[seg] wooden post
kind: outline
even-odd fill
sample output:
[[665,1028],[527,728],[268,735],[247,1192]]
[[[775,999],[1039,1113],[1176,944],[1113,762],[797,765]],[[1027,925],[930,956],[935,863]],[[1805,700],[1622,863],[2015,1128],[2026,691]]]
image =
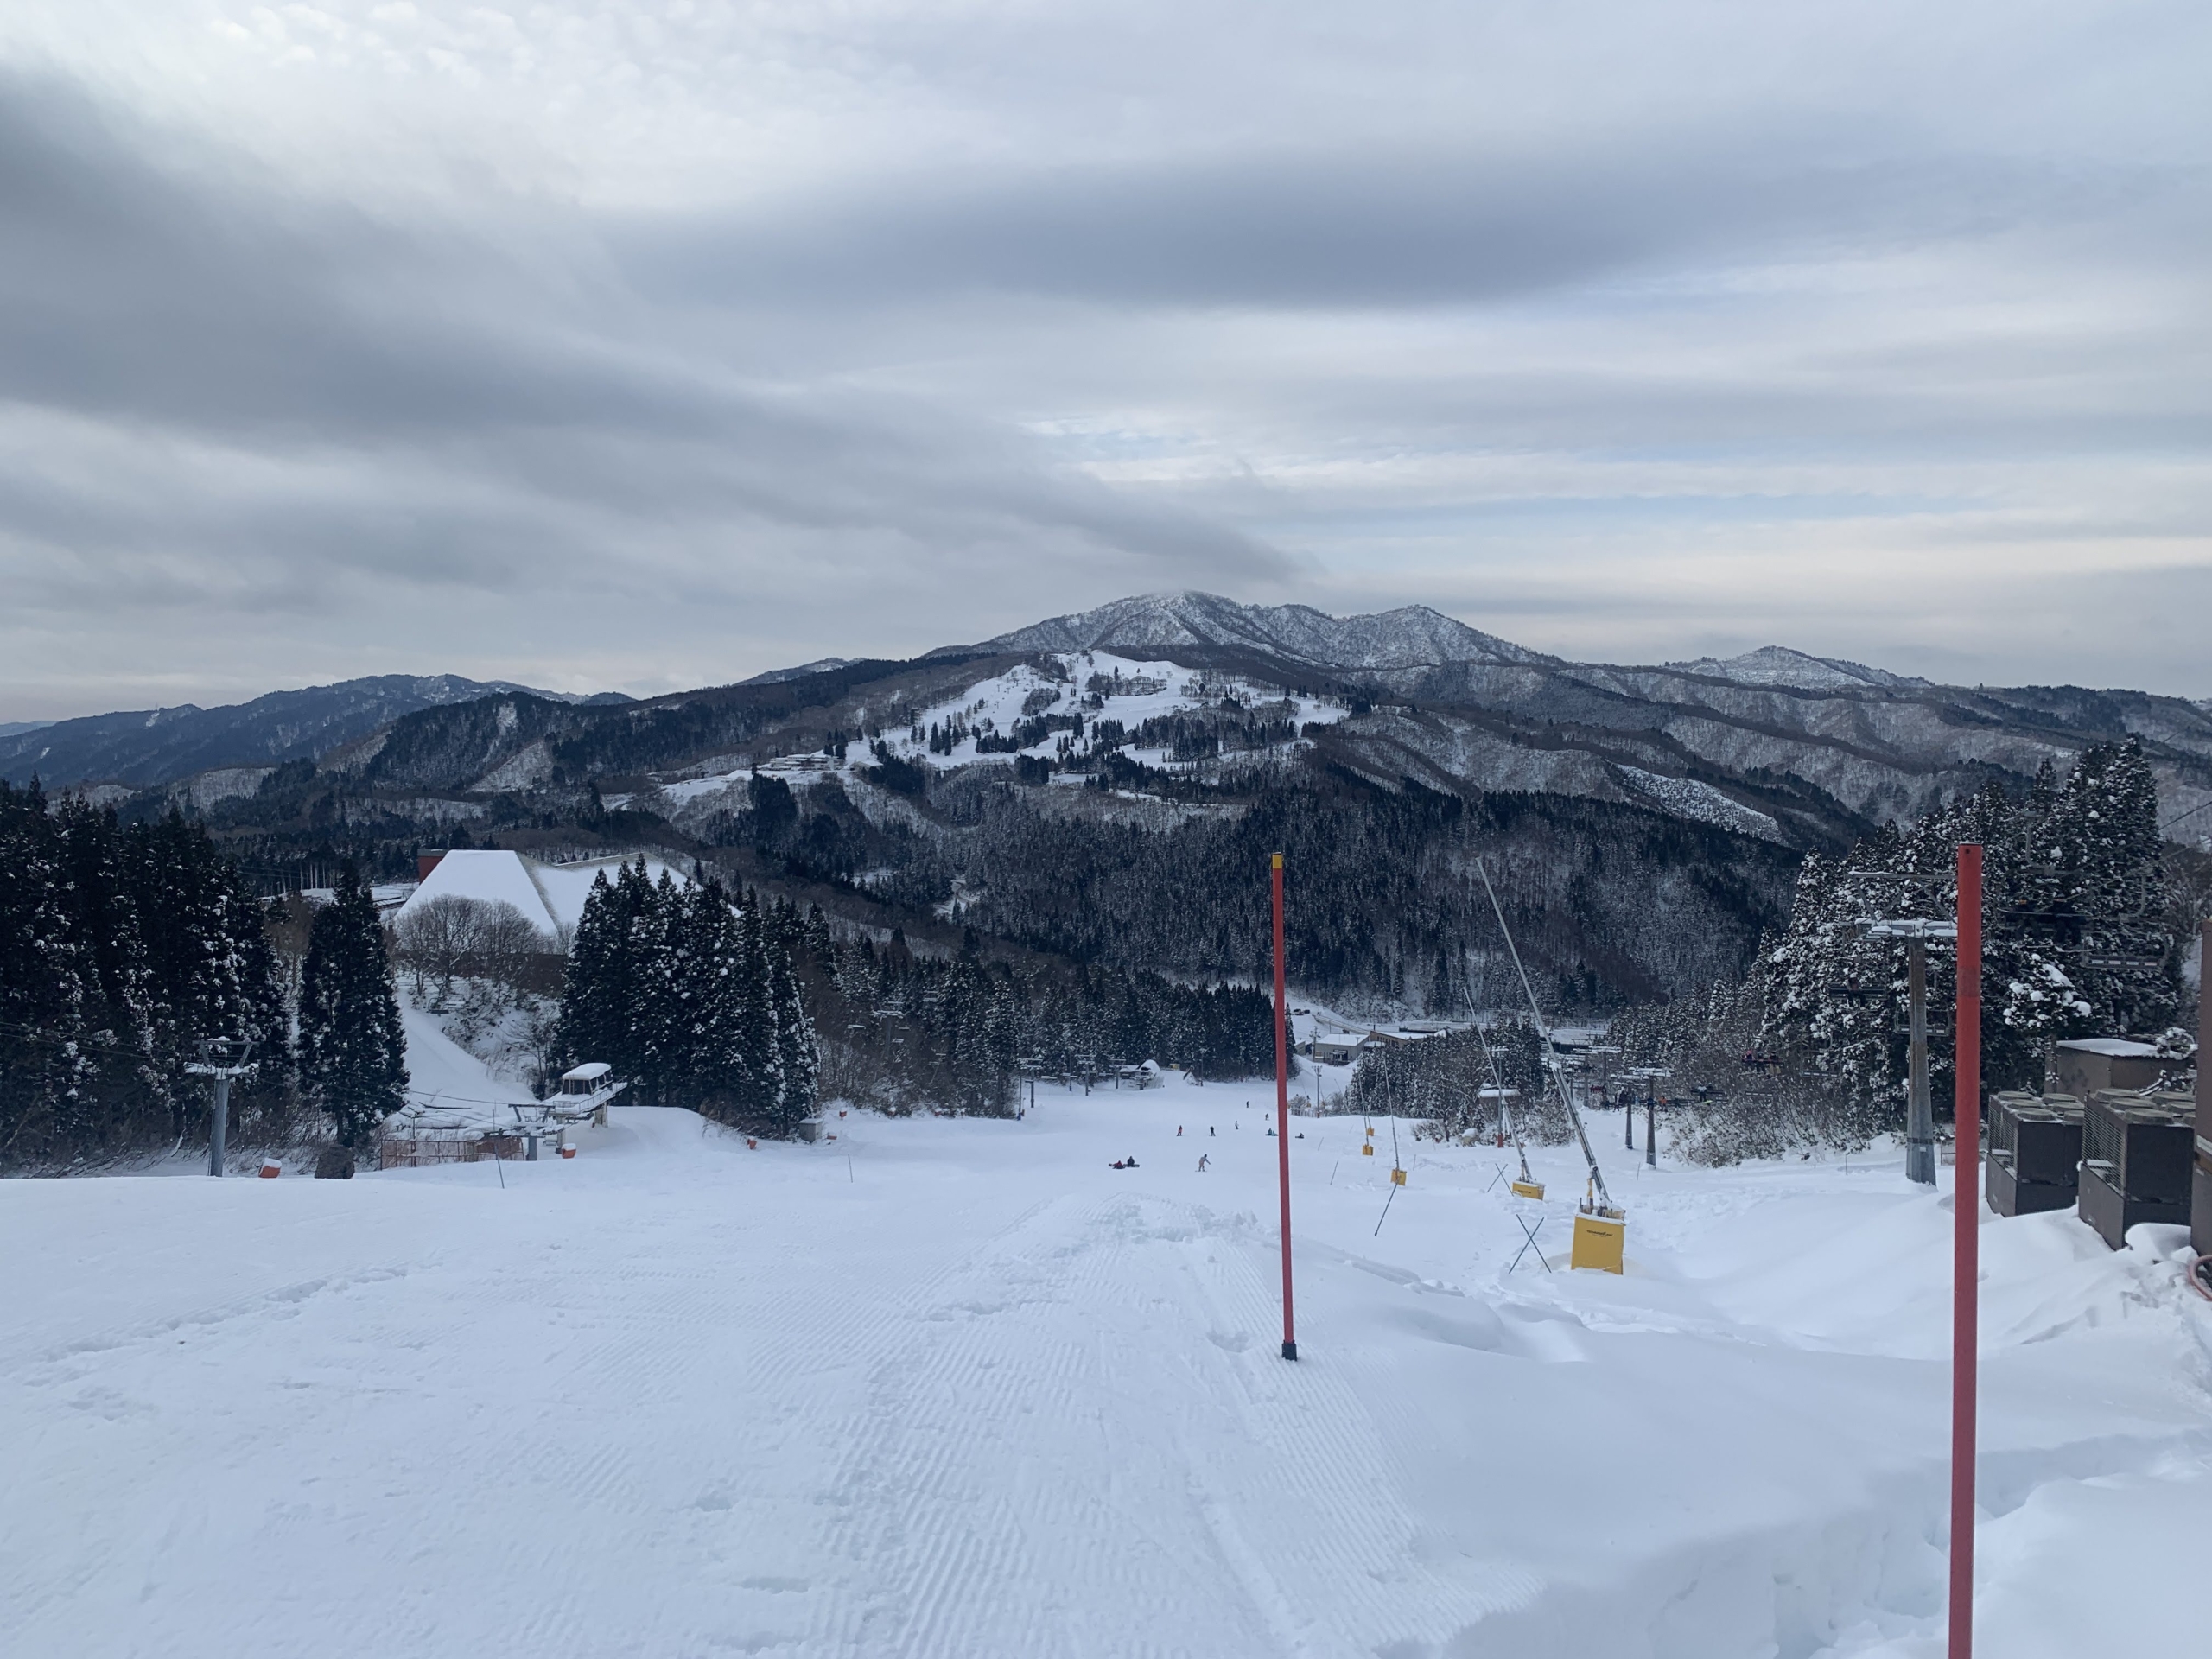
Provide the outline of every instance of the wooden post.
[[1972,1659],[1978,1338],[1978,1239],[1980,1206],[1980,930],[1983,848],[1968,842],[1957,848],[1957,965],[1955,1051],[1955,1231],[1951,1499],[1948,1659]]

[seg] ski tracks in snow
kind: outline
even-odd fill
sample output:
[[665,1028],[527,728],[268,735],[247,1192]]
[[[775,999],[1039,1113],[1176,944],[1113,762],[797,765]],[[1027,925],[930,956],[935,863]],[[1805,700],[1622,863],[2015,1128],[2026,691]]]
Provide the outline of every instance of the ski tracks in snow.
[[[930,1283],[869,1377],[864,1417],[831,1485],[840,1518],[829,1541],[846,1587],[819,1637],[831,1651],[937,1656],[1088,1653],[1255,1655],[1371,1651],[1395,1641],[1433,1642],[1530,1592],[1516,1572],[1470,1562],[1456,1573],[1408,1566],[1416,1525],[1390,1482],[1390,1465],[1343,1368],[1329,1362],[1285,1364],[1275,1353],[1280,1319],[1272,1243],[1248,1217],[1227,1221],[1191,1205],[1133,1192],[1104,1198],[1071,1196],[1039,1207]],[[1111,1630],[1097,1629],[1098,1607],[1115,1609]]]

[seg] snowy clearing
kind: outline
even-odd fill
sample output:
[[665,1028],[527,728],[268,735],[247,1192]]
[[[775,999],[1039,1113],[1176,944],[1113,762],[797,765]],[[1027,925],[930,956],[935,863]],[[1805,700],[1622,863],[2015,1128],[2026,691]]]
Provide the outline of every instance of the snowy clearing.
[[[1607,1160],[1630,1215],[1627,1277],[1505,1268],[1522,1240],[1492,1151],[1399,1143],[1412,1173],[1380,1230],[1392,1143],[1362,1158],[1360,1119],[1293,1120],[1301,1363],[1280,1360],[1269,1084],[1040,1096],[1026,1121],[835,1119],[834,1144],[747,1147],[686,1113],[620,1108],[571,1162],[458,1166],[327,1181],[126,1178],[0,1183],[0,1240],[17,1283],[0,1343],[11,1479],[0,1519],[0,1626],[11,1653],[94,1655],[1066,1655],[1935,1656],[1941,1647],[1949,1201],[1910,1192],[1893,1158],[1709,1173]],[[2177,1650],[2202,1580],[2184,1543],[2212,1529],[2206,1314],[2159,1245],[2111,1255],[2070,1215],[1987,1222],[1981,1615],[1986,1651],[2008,1657]],[[1571,1156],[1536,1157],[1556,1198],[1580,1193]],[[1552,1203],[1540,1240],[1560,1260],[1570,1206]]]

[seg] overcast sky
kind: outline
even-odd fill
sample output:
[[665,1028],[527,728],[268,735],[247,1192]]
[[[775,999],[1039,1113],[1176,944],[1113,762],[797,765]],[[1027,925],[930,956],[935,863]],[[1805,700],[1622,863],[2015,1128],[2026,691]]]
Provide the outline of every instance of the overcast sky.
[[372,672],[448,672],[649,695],[826,655],[911,655],[1129,593],[1189,588],[1345,612],[1422,601],[1535,648],[1647,663],[1779,643],[1955,681],[2119,684],[2212,696],[2212,6],[2182,3],[1749,3],[983,0],[672,0],[656,5],[10,0],[0,35],[0,721],[243,696]]

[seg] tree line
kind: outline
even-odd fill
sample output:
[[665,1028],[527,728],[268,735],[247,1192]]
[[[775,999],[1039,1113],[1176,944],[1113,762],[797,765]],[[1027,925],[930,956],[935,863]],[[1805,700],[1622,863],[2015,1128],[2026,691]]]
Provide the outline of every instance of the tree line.
[[[1700,1114],[1699,1149],[1718,1161],[1822,1141],[1850,1147],[1902,1125],[1906,1102],[1908,945],[1869,926],[1885,919],[1951,920],[1956,909],[1955,848],[1968,842],[1984,848],[1981,1081],[1985,1090],[2044,1088],[2050,1044],[2082,1036],[2131,1035],[2159,1042],[2180,1061],[2192,1050],[2182,982],[2182,959],[2198,914],[2172,880],[2175,851],[2160,840],[2157,785],[2137,741],[2088,748],[2063,781],[2049,764],[2018,797],[1994,781],[1904,829],[1889,824],[1838,857],[1807,856],[1787,922],[1763,942],[1745,975],[1719,979],[1691,995],[1628,1011],[1613,1027],[1628,1064],[1668,1067],[1669,1092],[1715,1091],[1721,1100]],[[1947,942],[1925,947],[1930,1088],[1938,1116],[1948,1116],[1953,1095],[1955,956]]]
[[794,939],[825,1030],[824,1074],[838,1096],[896,1113],[932,1104],[987,1115],[1014,1111],[1025,1075],[1093,1083],[1151,1058],[1207,1079],[1242,1078],[1273,1071],[1274,1012],[1267,994],[1247,986],[1178,984],[1155,974],[1088,966],[1024,973],[1007,962],[985,959],[971,931],[959,952],[945,959],[918,956],[897,931],[880,946],[870,938],[836,941],[817,908],[804,919],[785,907],[784,923]]
[[563,981],[557,1048],[565,1064],[605,1061],[648,1103],[690,1108],[722,1122],[786,1133],[815,1108],[820,1059],[814,1024],[795,973],[784,925],[766,917],[756,897],[732,894],[709,877],[679,885],[665,873],[654,883],[641,856],[609,880],[604,870],[595,878],[578,924]]
[[202,829],[174,811],[156,821],[122,825],[114,812],[72,798],[50,802],[35,783],[21,791],[0,783],[0,1160],[13,1164],[68,1163],[207,1135],[207,1087],[186,1071],[209,1042],[251,1049],[252,1070],[232,1088],[242,1141],[287,1139],[307,1110],[327,1113],[343,1141],[358,1141],[375,1118],[403,1103],[405,1077],[398,1012],[373,903],[350,861],[343,869],[335,902],[317,912],[296,957],[286,959],[271,943],[273,917]]

